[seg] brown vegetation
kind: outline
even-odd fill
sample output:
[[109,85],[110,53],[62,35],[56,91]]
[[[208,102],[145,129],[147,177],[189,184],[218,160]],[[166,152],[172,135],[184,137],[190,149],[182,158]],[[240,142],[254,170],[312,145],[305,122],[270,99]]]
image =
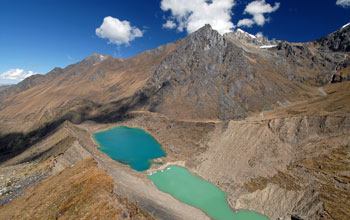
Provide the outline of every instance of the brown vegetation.
[[136,219],[154,219],[153,217],[139,209],[136,204],[130,202],[117,196],[113,192],[114,182],[105,171],[97,167],[97,163],[92,159],[85,159],[64,170],[60,173],[45,180],[38,185],[29,189],[25,195],[5,206],[0,209],[0,219]]

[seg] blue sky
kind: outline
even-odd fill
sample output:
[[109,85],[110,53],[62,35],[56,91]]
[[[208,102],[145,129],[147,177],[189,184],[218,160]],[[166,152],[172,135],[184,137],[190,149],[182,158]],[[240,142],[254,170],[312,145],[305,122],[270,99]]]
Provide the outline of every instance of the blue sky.
[[294,42],[302,42],[314,40],[334,31],[350,21],[350,0],[211,0],[98,0],[0,0],[0,84],[16,83],[25,77],[36,73],[45,74],[55,67],[63,68],[70,64],[75,63],[95,52],[123,58],[127,58],[145,50],[154,48],[158,46],[184,37],[189,33],[194,31],[204,23],[210,23],[222,33],[234,28],[239,24],[241,29],[253,34],[260,32],[269,37]]

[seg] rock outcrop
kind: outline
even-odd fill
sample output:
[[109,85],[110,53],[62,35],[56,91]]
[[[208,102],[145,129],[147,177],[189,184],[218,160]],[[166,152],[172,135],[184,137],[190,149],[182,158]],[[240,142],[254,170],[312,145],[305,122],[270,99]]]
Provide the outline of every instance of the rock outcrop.
[[261,35],[253,35],[246,32],[240,29],[234,30],[236,31],[226,33],[224,36],[226,38],[234,40],[238,40],[238,41],[242,42],[262,48],[270,48],[275,46],[281,41],[277,40],[269,40],[268,38]]
[[340,29],[316,41],[316,43],[320,44],[322,50],[329,50],[337,52],[350,52],[350,23],[349,23],[345,25]]

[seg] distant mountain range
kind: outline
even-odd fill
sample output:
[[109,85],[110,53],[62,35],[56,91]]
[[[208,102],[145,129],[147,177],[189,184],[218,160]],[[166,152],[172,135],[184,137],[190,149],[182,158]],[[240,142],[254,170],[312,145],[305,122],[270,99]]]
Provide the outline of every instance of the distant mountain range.
[[0,85],[0,92],[1,92],[9,88],[11,85]]

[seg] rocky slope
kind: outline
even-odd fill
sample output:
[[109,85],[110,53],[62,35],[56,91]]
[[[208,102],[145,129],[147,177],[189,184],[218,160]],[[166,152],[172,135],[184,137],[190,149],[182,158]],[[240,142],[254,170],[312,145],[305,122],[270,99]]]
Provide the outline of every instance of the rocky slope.
[[[56,174],[65,169],[71,170],[72,164],[92,156],[115,182],[114,194],[127,198],[160,219],[207,219],[205,215],[199,210],[181,203],[172,197],[157,190],[144,175],[114,161],[98,150],[91,137],[94,132],[113,126],[121,125],[143,128],[152,134],[162,145],[168,156],[161,162],[184,165],[196,174],[220,187],[227,193],[230,205],[236,209],[249,209],[263,214],[272,219],[348,219],[350,174],[349,165],[350,128],[349,113],[350,60],[348,50],[350,30],[347,26],[317,41],[305,43],[293,43],[276,41],[276,47],[264,48],[246,33],[237,32],[222,36],[208,25],[175,43],[166,45],[125,60],[94,54],[80,62],[63,69],[56,68],[45,76],[33,76],[16,85],[0,92],[0,159],[4,168],[28,162],[42,166],[51,156],[55,166],[48,175],[35,179],[35,172],[31,173],[35,184],[50,176],[47,180],[60,177]],[[7,194],[5,202],[16,199],[4,207],[12,207],[16,204],[25,205],[25,200]],[[27,183],[28,179],[20,177],[10,190],[17,192],[15,186]],[[90,167],[83,165],[79,172],[85,172]],[[63,187],[61,191],[70,193],[72,189]],[[42,190],[39,185],[33,192]],[[26,166],[17,170],[27,170]],[[85,207],[93,207],[92,203]]]
[[324,50],[338,51],[345,52],[350,52],[350,23],[349,23],[345,25],[340,29],[316,41]]
[[97,167],[97,163],[92,158],[81,161],[64,170],[60,173],[43,181],[37,186],[30,188],[26,194],[11,203],[0,208],[0,218],[3,219],[112,219],[131,219],[135,220],[142,219],[152,220],[154,217],[139,209],[136,204],[128,202],[127,200],[119,197],[113,193],[114,182],[105,171]]
[[208,25],[176,43],[162,46],[154,50],[145,52],[125,60],[117,59],[106,56],[101,60],[99,55],[95,54],[79,63],[71,65],[64,69],[57,68],[44,76],[37,75],[30,77],[17,85],[9,88],[1,93],[0,119],[2,122],[0,131],[3,135],[10,132],[29,131],[38,128],[46,123],[56,120],[68,119],[76,123],[89,119],[103,121],[107,118],[117,118],[129,109],[149,110],[165,114],[172,118],[193,119],[231,119],[244,118],[253,113],[271,109],[289,103],[311,97],[318,94],[313,86],[323,86],[334,78],[334,71],[348,65],[349,61],[345,52],[321,52],[313,43],[303,44],[292,44],[282,41],[276,48],[268,49],[262,49],[222,36]]
[[169,44],[158,48],[152,51],[147,51],[127,60],[118,59],[106,56],[101,60],[99,57],[104,55],[94,54],[80,62],[69,66],[64,69],[56,68],[45,75],[36,75],[28,78],[15,86],[9,88],[1,93],[0,120],[3,122],[0,131],[0,133],[8,133],[8,131],[28,131],[39,127],[46,123],[63,118],[79,121],[86,116],[83,114],[95,114],[94,109],[99,108],[98,113],[104,110],[100,108],[102,104],[108,104],[114,106],[117,102],[133,96],[144,84],[154,70],[155,66],[159,64],[169,52],[173,50],[175,44]]
[[[233,208],[240,209],[250,209],[266,215],[272,219],[291,219],[291,217],[301,219],[349,219],[348,193],[349,181],[349,156],[347,152],[350,145],[349,133],[350,123],[348,116],[302,116],[280,119],[220,122],[200,122],[172,120],[158,114],[142,113],[140,112],[117,124],[143,128],[150,132],[164,147],[168,156],[163,162],[176,162],[183,161],[186,167],[203,178],[217,185],[227,193],[229,201]],[[85,127],[93,128],[94,124],[90,124]]]

